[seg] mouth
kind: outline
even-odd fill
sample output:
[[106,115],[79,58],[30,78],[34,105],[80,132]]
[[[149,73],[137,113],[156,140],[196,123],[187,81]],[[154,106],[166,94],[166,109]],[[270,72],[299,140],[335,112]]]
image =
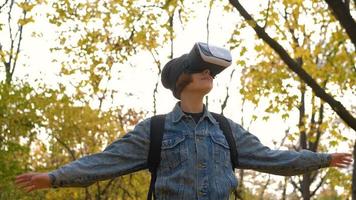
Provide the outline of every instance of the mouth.
[[200,80],[207,80],[212,81],[214,79],[210,76],[206,76],[208,77],[204,77]]

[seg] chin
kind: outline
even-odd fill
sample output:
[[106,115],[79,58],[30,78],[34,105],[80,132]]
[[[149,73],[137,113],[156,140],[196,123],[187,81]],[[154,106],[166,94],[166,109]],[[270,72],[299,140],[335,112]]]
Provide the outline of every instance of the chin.
[[207,88],[203,88],[201,89],[202,93],[207,94],[211,91],[213,87],[205,87]]

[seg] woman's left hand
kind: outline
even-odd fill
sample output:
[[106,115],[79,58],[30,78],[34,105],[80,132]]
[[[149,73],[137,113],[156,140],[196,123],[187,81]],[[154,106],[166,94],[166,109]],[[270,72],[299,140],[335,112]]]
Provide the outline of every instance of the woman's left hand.
[[352,162],[353,161],[352,156],[352,154],[346,153],[332,153],[331,156],[331,160],[330,167],[334,167],[345,168],[349,166]]

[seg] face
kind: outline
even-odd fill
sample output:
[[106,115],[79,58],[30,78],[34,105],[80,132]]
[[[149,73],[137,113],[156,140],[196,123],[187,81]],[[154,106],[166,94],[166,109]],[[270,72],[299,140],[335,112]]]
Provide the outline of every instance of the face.
[[208,69],[204,69],[206,70],[199,72],[190,74],[192,75],[192,81],[183,89],[192,92],[202,93],[204,95],[210,92],[213,87],[213,78],[210,74],[210,70]]

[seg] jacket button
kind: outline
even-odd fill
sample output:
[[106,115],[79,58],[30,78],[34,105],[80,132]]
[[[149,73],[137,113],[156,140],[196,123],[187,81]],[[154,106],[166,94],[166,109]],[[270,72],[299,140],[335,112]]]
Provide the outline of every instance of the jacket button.
[[199,162],[199,168],[206,168],[206,163],[205,162],[201,162],[200,164]]
[[206,195],[206,192],[202,191],[199,191],[198,194],[199,196],[203,196]]

